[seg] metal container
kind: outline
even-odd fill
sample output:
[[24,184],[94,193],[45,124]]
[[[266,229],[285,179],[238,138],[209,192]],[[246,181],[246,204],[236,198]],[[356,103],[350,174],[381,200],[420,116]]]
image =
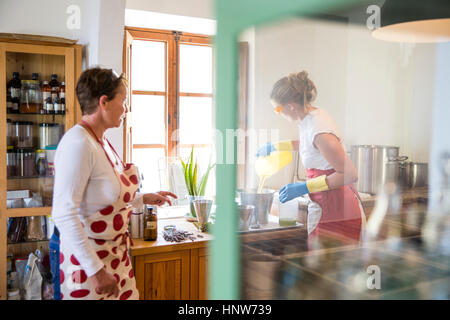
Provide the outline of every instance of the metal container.
[[356,188],[360,192],[375,194],[380,190],[380,186],[388,182],[399,183],[400,163],[408,158],[404,156],[400,157],[399,154],[399,147],[393,146],[367,145],[353,145],[351,148],[351,159],[358,173],[358,180],[356,184]]
[[200,225],[206,224],[208,221],[212,206],[212,200],[208,199],[197,199],[192,201],[196,212],[197,219]]
[[247,231],[249,227],[249,222],[251,217],[253,216],[255,208],[253,205],[244,205],[240,204],[242,205],[238,205],[239,215],[239,230],[242,231]]
[[428,185],[428,163],[414,162],[404,162],[404,170],[402,178],[403,182],[403,186],[407,188],[424,187]]
[[250,228],[258,228],[262,225],[268,225],[268,218],[271,208],[275,191],[270,189],[262,189],[262,193],[257,193],[257,189],[245,189],[243,190],[238,190],[238,194],[240,201],[240,205],[253,205],[255,208],[253,216],[250,222]]
[[39,126],[39,149],[45,149],[46,146],[51,145],[57,145],[63,133],[63,128],[61,124],[55,123],[40,123]]

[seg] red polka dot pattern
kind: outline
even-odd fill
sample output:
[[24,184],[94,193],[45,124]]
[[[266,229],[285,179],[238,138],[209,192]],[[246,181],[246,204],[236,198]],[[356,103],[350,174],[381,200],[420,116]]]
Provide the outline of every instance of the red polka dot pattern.
[[79,284],[83,283],[87,280],[87,276],[84,270],[78,270],[72,273],[72,281]]
[[130,262],[130,260],[128,256],[127,255],[126,263],[125,261],[125,266],[129,266]]
[[123,288],[125,285],[126,281],[124,278],[120,283],[121,288]]
[[124,223],[123,218],[121,214],[118,214],[114,216],[113,222],[113,226],[114,230],[118,231],[123,227]]
[[130,182],[128,180],[124,175],[120,175],[120,178],[121,180],[127,187],[130,186]]
[[107,215],[111,214],[114,210],[114,207],[110,205],[110,206],[107,207],[101,210],[100,211],[101,214],[103,215]]
[[126,260],[127,256],[127,251],[125,251],[121,260],[123,262]]
[[120,260],[116,258],[116,260],[115,258],[112,262],[111,260],[111,265],[112,269],[115,269],[113,270],[117,269],[118,266],[120,262]]
[[87,296],[88,294],[89,296],[90,291],[86,289],[82,289],[80,290],[76,290],[71,293],[70,296],[74,298],[82,298]]
[[62,252],[60,252],[59,261],[59,262],[61,265],[64,261],[64,256]]
[[113,276],[115,277],[117,283],[119,283],[120,282],[120,278],[118,274],[114,274]]
[[102,259],[103,259],[109,255],[109,252],[106,250],[101,250],[96,252],[99,258]]
[[129,290],[125,292],[120,295],[119,299],[122,300],[126,300],[132,295],[132,291],[130,290]]
[[119,248],[115,247],[111,249],[113,250],[112,251],[115,256],[117,253],[117,249]]
[[137,185],[139,181],[138,182],[138,177],[135,175],[133,175],[129,177],[129,179],[133,184]]
[[133,211],[131,209],[128,213],[127,218],[129,219]]
[[64,281],[65,279],[65,276],[63,270],[59,270],[60,282],[61,285]]
[[74,255],[71,255],[70,259],[71,263],[78,266],[79,265],[80,265],[79,261],[76,259]]
[[91,230],[95,233],[100,233],[106,230],[107,226],[107,223],[105,221],[99,220],[101,221],[97,221],[91,224]]
[[124,202],[128,203],[130,201],[131,197],[129,192],[126,192],[123,198]]
[[134,277],[134,272],[132,268],[129,272],[129,277],[132,278]]
[[107,241],[103,240],[96,239],[94,240],[96,244],[101,246],[101,245],[105,244],[105,242]]

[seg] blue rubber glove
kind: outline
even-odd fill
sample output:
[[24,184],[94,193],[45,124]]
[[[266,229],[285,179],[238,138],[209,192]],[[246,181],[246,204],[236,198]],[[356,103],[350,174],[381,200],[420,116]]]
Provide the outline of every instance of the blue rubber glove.
[[282,187],[279,192],[279,199],[281,203],[284,203],[288,201],[303,195],[309,193],[309,191],[307,187],[306,182],[301,182],[297,183],[294,183],[288,184]]
[[273,143],[268,142],[259,148],[256,154],[257,157],[264,157],[270,155],[271,152],[275,150],[275,147]]

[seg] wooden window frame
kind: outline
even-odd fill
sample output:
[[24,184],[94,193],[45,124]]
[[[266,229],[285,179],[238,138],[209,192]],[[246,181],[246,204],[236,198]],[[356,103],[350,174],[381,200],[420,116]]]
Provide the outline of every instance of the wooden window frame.
[[[179,92],[179,46],[182,44],[190,44],[199,46],[212,46],[212,39],[210,36],[174,31],[129,27],[125,27],[124,37],[123,60],[123,69],[128,80],[129,99],[128,104],[130,113],[133,113],[131,100],[133,95],[154,95],[165,96],[165,144],[133,144],[132,137],[132,126],[127,117],[124,121],[123,130],[123,159],[127,162],[132,162],[132,149],[164,148],[166,157],[178,157],[181,147],[209,147],[212,145],[206,144],[179,144],[180,139],[178,135],[179,123],[179,96],[200,97],[213,97],[213,93],[209,94],[190,92]],[[132,45],[133,40],[159,41],[166,43],[165,76],[165,91],[153,91],[131,90],[132,86],[131,67]],[[174,136],[174,141],[170,138]]]

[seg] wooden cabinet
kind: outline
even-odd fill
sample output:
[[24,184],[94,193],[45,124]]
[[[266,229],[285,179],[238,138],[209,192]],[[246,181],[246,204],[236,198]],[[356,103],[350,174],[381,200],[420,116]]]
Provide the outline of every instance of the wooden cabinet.
[[178,251],[139,256],[135,257],[135,271],[138,291],[141,299],[150,300],[184,300],[189,299],[189,266],[190,258],[188,250]]
[[207,248],[194,248],[175,251],[134,256],[134,267],[137,285],[141,300],[202,300],[208,298],[207,294],[208,260]]
[[[48,240],[30,242],[8,243],[7,232],[8,219],[13,218],[50,215],[51,211],[53,177],[45,175],[41,176],[28,174],[24,176],[12,175],[7,173],[7,118],[12,122],[24,122],[31,123],[34,138],[31,147],[34,152],[42,147],[39,141],[39,124],[43,123],[58,124],[62,134],[70,128],[81,118],[80,109],[76,99],[75,90],[76,83],[81,72],[81,46],[70,40],[56,39],[33,36],[36,40],[24,39],[20,40],[5,36],[3,39],[0,35],[0,136],[4,137],[0,141],[0,299],[7,299],[7,253],[17,256],[27,257],[29,253],[37,249],[48,251]],[[39,73],[39,81],[50,80],[52,74],[57,74],[59,82],[65,81],[65,114],[49,115],[38,112],[31,113],[9,113],[7,109],[7,83],[11,78],[13,72],[19,72],[21,80],[28,80],[32,78],[32,73]],[[8,190],[29,190],[42,196],[43,207],[25,208],[23,204],[12,208],[7,206],[7,194]],[[13,143],[13,148],[22,147]]]
[[190,267],[191,265],[190,276],[190,300],[208,300],[208,273],[209,257],[208,253],[207,248],[198,248],[190,250],[191,260]]

